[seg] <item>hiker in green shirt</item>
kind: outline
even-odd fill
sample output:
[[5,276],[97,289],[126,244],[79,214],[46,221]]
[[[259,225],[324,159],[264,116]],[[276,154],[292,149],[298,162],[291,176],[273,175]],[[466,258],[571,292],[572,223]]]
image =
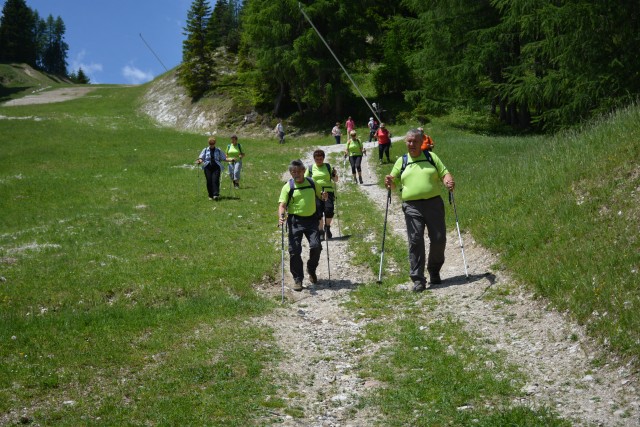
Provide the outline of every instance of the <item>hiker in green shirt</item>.
[[242,147],[238,142],[238,138],[237,135],[231,135],[231,143],[227,147],[226,152],[226,156],[229,160],[228,171],[230,178],[233,182],[234,188],[239,188],[239,184],[242,167],[242,159],[244,158],[245,154]]
[[[424,274],[425,262],[429,275],[431,284],[441,284],[440,270],[445,260],[446,235],[444,203],[440,195],[440,181],[451,193],[455,187],[454,179],[443,163],[435,153],[421,150],[422,134],[418,129],[412,129],[406,133],[405,141],[408,149],[408,153],[396,161],[390,174],[385,177],[385,185],[389,188],[395,188],[395,179],[400,178],[402,204],[407,230],[409,245],[410,277],[414,284],[413,292],[423,292],[426,288],[426,279]],[[428,261],[425,259],[425,248],[424,235],[426,225],[430,242]]]
[[338,182],[338,175],[336,169],[332,168],[330,164],[324,162],[325,158],[325,152],[320,149],[314,151],[313,156],[314,160],[314,164],[308,167],[304,177],[311,177],[314,181],[327,195],[327,201],[317,200],[317,208],[319,219],[319,230],[321,237],[326,233],[326,238],[331,239],[332,235],[330,227],[334,214],[334,205],[335,199],[334,182]]
[[317,283],[316,269],[318,265],[322,249],[318,227],[318,216],[316,210],[316,199],[326,201],[328,197],[326,192],[310,178],[304,176],[306,168],[301,160],[293,160],[289,166],[289,171],[292,177],[281,189],[279,200],[278,218],[280,227],[286,222],[288,231],[288,249],[290,257],[290,270],[294,279],[294,291],[301,291],[304,276],[302,255],[302,238],[306,236],[310,249],[307,270],[311,284]]
[[358,173],[359,183],[362,184],[363,182],[361,165],[363,154],[366,154],[366,150],[363,145],[359,138],[357,138],[357,134],[355,130],[350,131],[350,137],[347,143],[345,152],[345,156],[348,155],[352,173],[354,183],[357,183],[356,176],[356,172]]

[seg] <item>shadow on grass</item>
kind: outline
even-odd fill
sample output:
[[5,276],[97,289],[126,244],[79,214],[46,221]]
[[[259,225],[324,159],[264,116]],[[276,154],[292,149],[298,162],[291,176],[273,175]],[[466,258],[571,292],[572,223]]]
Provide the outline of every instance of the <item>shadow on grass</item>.
[[26,92],[28,90],[32,88],[28,87],[8,87],[0,86],[0,103],[3,103],[12,99],[12,95],[14,95],[18,94],[22,92]]

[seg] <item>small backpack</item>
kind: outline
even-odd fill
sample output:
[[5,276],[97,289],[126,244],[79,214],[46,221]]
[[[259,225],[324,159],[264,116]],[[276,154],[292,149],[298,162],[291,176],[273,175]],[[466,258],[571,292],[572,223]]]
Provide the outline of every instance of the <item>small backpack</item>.
[[[423,153],[426,159],[422,160],[418,160],[411,163],[418,163],[427,161],[435,167],[437,172],[437,167],[429,151],[424,149]],[[399,176],[401,177],[408,164],[408,154],[405,153],[402,158],[402,164]]]
[[[330,179],[333,178],[335,172],[328,163],[324,163],[327,167],[329,173]],[[307,169],[312,175],[312,169],[313,165],[311,165],[307,167]]]

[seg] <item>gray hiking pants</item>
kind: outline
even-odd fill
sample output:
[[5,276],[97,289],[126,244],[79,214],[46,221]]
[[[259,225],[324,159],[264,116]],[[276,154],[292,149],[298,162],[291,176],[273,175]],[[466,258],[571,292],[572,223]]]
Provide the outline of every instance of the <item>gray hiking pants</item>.
[[426,283],[424,272],[425,266],[425,249],[424,233],[426,225],[430,242],[428,259],[426,263],[428,271],[439,272],[445,260],[446,234],[444,203],[440,195],[429,199],[403,202],[402,207],[405,216],[408,238],[410,269],[411,280]]
[[288,231],[288,249],[290,257],[290,270],[295,282],[303,282],[304,274],[302,256],[302,240],[303,236],[307,238],[310,248],[309,259],[307,263],[307,270],[314,274],[318,265],[322,249],[318,227],[318,219],[315,215],[308,217],[302,217],[294,215],[289,215],[287,219]]

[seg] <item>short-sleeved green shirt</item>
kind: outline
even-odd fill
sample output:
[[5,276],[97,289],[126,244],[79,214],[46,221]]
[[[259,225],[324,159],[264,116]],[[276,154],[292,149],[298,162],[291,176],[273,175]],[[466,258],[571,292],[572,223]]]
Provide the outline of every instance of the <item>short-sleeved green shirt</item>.
[[[414,200],[427,199],[438,196],[440,193],[439,183],[445,175],[449,173],[445,166],[436,154],[432,152],[431,155],[436,167],[426,160],[425,154],[421,152],[419,157],[414,158],[407,153],[408,158],[406,167],[400,178],[402,188],[401,195],[402,201],[410,201]],[[395,178],[399,177],[402,166],[402,156],[395,163],[390,174]]]
[[349,156],[362,156],[363,154],[363,145],[360,139],[356,138],[354,139],[349,139],[347,143],[347,150],[349,154]]
[[[327,164],[325,162],[320,166],[314,163],[305,173],[305,177],[311,177],[317,185],[321,187],[325,191],[330,192],[334,192],[334,184],[331,178],[329,169]],[[333,170],[330,172],[333,173]]]
[[226,155],[233,158],[238,158],[240,154],[242,154],[241,148],[240,148],[239,144],[233,145],[234,144],[230,144],[227,148]]
[[[315,214],[316,210],[316,197],[321,198],[322,191],[320,186],[316,184],[315,187],[315,193],[312,186],[306,177],[303,182],[299,184],[294,181],[294,190],[287,209],[288,214],[299,215],[297,216],[307,217]],[[289,198],[290,185],[287,181],[282,188],[278,202],[286,205]]]

